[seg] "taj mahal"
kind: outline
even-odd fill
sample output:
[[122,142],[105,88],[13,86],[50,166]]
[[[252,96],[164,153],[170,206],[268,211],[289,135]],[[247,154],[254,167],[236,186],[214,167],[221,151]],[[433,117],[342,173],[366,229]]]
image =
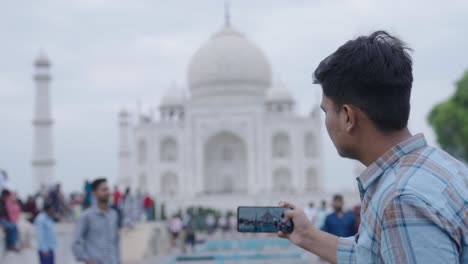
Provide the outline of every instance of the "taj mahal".
[[193,55],[188,66],[187,76],[189,92],[174,85],[170,86],[159,105],[160,118],[140,113],[133,113],[123,110],[119,112],[119,184],[153,194],[160,200],[180,205],[196,204],[223,207],[241,203],[276,204],[281,197],[322,197],[322,176],[321,122],[317,105],[312,106],[308,116],[301,116],[295,112],[295,100],[283,82],[272,82],[272,67],[262,50],[231,25],[228,13],[223,28],[211,36]]

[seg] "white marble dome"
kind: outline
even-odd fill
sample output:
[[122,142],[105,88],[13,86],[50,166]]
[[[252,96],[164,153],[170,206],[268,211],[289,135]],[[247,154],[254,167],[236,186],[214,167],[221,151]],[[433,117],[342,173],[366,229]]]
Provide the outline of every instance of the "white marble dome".
[[193,56],[188,69],[188,80],[191,93],[193,98],[207,97],[211,96],[224,95],[265,96],[267,90],[271,84],[271,66],[263,52],[256,45],[251,42],[241,33],[233,29],[229,26],[225,26],[222,30],[214,34]]

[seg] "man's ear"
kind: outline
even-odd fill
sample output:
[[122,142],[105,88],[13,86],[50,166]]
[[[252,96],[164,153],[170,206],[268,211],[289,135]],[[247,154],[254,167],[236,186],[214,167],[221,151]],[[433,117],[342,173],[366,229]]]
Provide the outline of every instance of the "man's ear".
[[341,107],[343,108],[343,112],[345,116],[344,118],[346,119],[346,124],[345,128],[347,133],[351,133],[352,130],[356,127],[357,121],[357,113],[355,108],[349,105],[345,104]]

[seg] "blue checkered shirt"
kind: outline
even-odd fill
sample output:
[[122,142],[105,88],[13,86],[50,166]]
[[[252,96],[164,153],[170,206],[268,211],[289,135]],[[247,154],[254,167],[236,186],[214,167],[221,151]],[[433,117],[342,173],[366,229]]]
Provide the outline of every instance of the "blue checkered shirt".
[[394,147],[366,169],[357,179],[362,201],[361,208],[361,222],[358,235],[354,237],[339,239],[337,250],[337,263],[468,263],[468,219],[467,215],[468,195],[468,170],[466,166],[441,150],[428,146],[423,135],[418,134]]

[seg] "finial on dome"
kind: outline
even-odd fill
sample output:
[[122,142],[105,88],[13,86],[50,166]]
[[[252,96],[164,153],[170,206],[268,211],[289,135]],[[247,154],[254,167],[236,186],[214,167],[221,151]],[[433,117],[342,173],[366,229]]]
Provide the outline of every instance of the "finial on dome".
[[225,1],[225,6],[224,4],[225,10],[225,27],[230,27],[230,17],[229,2],[227,1]]

